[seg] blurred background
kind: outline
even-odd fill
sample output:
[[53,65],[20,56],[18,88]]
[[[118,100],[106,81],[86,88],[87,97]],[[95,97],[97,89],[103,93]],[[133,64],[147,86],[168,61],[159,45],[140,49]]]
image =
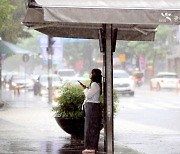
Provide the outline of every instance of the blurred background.
[[[164,71],[171,71],[175,72],[180,76],[180,70],[178,70],[180,63],[180,54],[179,50],[180,44],[180,30],[179,26],[162,26],[158,26],[154,42],[117,41],[116,50],[113,57],[114,69],[123,69],[132,74],[138,69],[144,73],[145,81],[149,81],[157,72]],[[10,42],[17,45],[30,51],[29,55],[29,59],[26,63],[26,73],[30,75],[32,74],[47,73],[47,55],[46,51],[47,43],[47,36],[44,35],[33,30],[29,30],[21,24],[24,18],[26,11],[26,5],[24,0],[1,0],[0,5],[0,34],[1,40]],[[74,69],[77,74],[81,76],[86,72],[90,70],[95,67],[102,68],[102,55],[99,50],[99,45],[98,40],[67,39],[61,38],[54,38],[56,43],[54,44],[53,67],[53,71],[56,71],[61,68],[69,68]],[[23,54],[16,54],[1,53],[2,72],[2,76],[11,72],[25,72],[25,63],[22,58]]]
[[[0,152],[4,153],[15,152],[21,149],[23,150],[30,146],[29,142],[23,147],[24,141],[28,141],[31,136],[24,133],[24,124],[27,130],[32,132],[32,152],[36,144],[38,148],[53,146],[58,152],[56,146],[63,146],[59,142],[60,137],[64,136],[64,131],[59,135],[59,129],[56,125],[55,121],[50,113],[52,100],[56,94],[53,88],[64,85],[65,83],[70,82],[78,84],[77,80],[82,82],[89,79],[89,75],[92,68],[103,68],[103,55],[100,51],[99,44],[99,40],[62,38],[56,37],[52,38],[52,65],[49,69],[48,60],[48,36],[26,27],[22,23],[26,14],[27,4],[27,0],[0,0],[0,103],[0,139]],[[125,94],[125,96],[118,95],[119,102],[117,106],[118,111],[114,119],[115,141],[115,149],[118,154],[122,153],[122,149],[129,148],[135,150],[131,154],[143,153],[174,154],[179,153],[180,129],[179,121],[180,113],[180,92],[180,26],[159,25],[155,35],[155,41],[117,41],[116,46],[116,50],[113,54],[113,77],[114,87],[118,92],[118,94]],[[39,132],[43,132],[42,135],[43,140],[38,146],[34,141],[34,136],[39,142]],[[52,78],[51,87],[52,85],[51,93],[47,93],[50,91],[49,76]],[[22,136],[27,140],[18,140]],[[8,149],[3,152],[1,151],[4,147]],[[18,129],[21,124],[23,131]],[[16,126],[18,130],[14,131]],[[47,121],[48,117],[51,120]]]

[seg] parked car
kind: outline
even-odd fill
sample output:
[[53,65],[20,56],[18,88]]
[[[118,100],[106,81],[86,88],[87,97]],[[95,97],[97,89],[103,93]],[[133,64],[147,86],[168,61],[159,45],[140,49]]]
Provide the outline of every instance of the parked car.
[[64,77],[63,84],[69,83],[78,84],[80,83],[77,81],[83,82],[81,83],[88,81],[89,80],[90,82],[90,79],[88,79],[83,77],[73,76],[75,77],[67,78],[65,79]]
[[135,83],[133,77],[129,75],[126,71],[122,70],[114,70],[113,73],[113,85],[114,87],[117,91],[118,92],[121,94],[129,94],[130,96],[134,96],[135,92]]
[[[37,80],[38,81],[35,81],[33,89],[34,91],[34,95],[43,95],[48,94],[48,86],[49,88],[48,81],[48,74],[42,74],[44,75],[40,75]],[[62,83],[60,78],[59,75],[55,74],[53,74],[52,77],[52,88],[54,89],[59,86],[61,86]]]
[[177,74],[173,72],[159,72],[155,77],[150,80],[150,88],[153,88],[151,89],[156,88],[158,90],[167,88],[174,89],[178,87],[180,87],[180,79],[179,79]]
[[26,88],[28,90],[32,90],[33,88],[33,82],[31,78],[27,75],[21,74],[23,75],[12,75],[12,76],[9,82],[10,88],[11,89],[18,89],[16,88],[24,89]]
[[60,75],[58,76],[62,79],[60,80],[70,80],[74,77],[77,76],[74,69],[60,69],[56,71],[55,70],[55,74]]

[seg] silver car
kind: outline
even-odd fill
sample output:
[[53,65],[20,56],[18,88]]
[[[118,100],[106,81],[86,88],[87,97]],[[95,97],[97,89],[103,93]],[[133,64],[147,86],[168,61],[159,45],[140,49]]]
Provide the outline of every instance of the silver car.
[[129,94],[130,96],[134,96],[135,92],[135,83],[133,77],[129,75],[126,71],[122,70],[114,70],[113,73],[113,84],[115,91],[116,89],[118,93],[123,94]]

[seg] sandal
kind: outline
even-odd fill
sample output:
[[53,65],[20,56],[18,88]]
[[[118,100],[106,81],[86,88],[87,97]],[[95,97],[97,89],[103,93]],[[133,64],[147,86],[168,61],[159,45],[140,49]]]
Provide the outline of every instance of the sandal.
[[95,150],[91,149],[86,149],[81,152],[84,154],[91,153],[95,154]]

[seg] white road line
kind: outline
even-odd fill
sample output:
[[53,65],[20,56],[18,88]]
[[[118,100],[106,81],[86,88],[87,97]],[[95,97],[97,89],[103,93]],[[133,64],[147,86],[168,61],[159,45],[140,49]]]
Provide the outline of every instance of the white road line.
[[119,109],[126,109],[124,108],[133,109],[165,109],[163,110],[172,109],[180,109],[180,103],[175,103],[171,104],[171,102],[166,102],[158,101],[160,100],[151,103],[151,102],[140,101],[128,102],[128,100],[124,101],[126,100],[122,101],[124,100],[120,100],[119,105]]
[[[177,135],[175,134],[180,134],[180,131],[177,131],[170,129],[160,127],[151,125],[138,123],[130,121],[124,120],[121,119],[121,120],[117,118],[116,120],[115,118],[115,133],[118,132],[122,132],[122,131],[127,133],[128,132],[136,132],[136,133],[138,132],[148,134],[159,134],[157,135],[164,134],[169,134],[167,135],[171,134],[173,135],[173,134]],[[118,126],[119,125],[121,126]]]

